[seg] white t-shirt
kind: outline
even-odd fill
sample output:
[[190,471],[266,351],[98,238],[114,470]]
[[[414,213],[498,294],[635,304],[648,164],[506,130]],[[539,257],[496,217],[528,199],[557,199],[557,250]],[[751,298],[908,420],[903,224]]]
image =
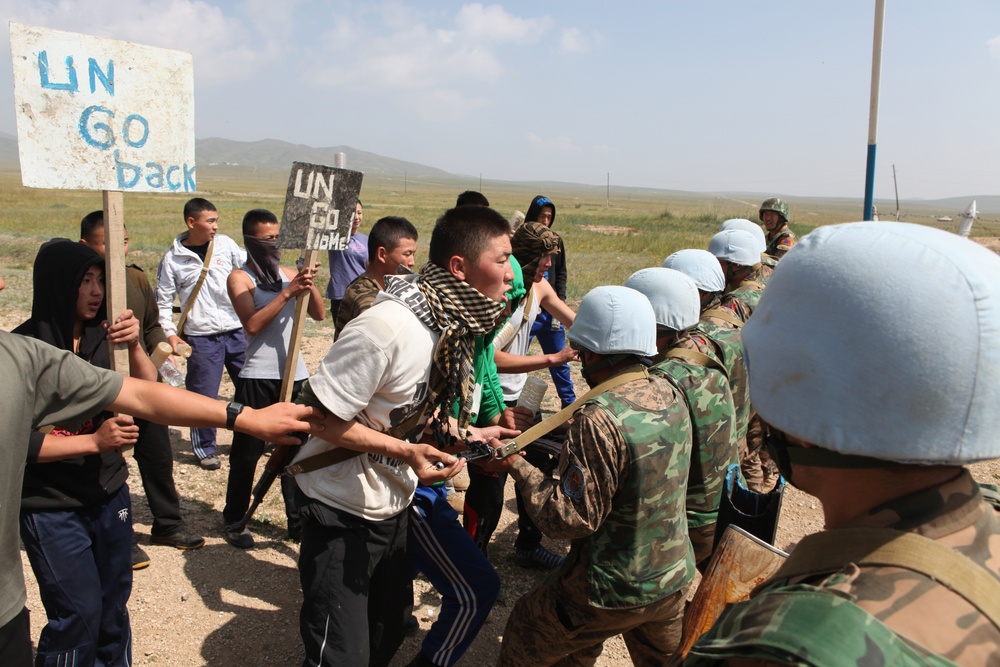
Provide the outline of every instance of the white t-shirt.
[[[369,309],[348,323],[309,382],[311,389],[328,411],[344,420],[354,419],[382,433],[401,422],[420,404],[428,389],[433,354],[439,335],[426,327],[405,305],[383,291]],[[378,521],[393,517],[407,507],[416,488],[417,476],[406,463],[377,454],[362,454],[332,466],[298,475],[294,478],[305,495],[333,507],[370,520]],[[301,448],[297,461],[337,446],[313,436]]]
[[[540,304],[537,298],[525,298],[513,314],[508,324],[514,326],[516,332],[510,345],[507,350],[510,354],[522,356],[527,354],[530,344],[530,331],[540,310]],[[505,402],[510,402],[518,400],[526,381],[527,373],[510,374],[500,373],[498,375]],[[530,299],[531,309],[527,314],[526,323],[524,310]]]

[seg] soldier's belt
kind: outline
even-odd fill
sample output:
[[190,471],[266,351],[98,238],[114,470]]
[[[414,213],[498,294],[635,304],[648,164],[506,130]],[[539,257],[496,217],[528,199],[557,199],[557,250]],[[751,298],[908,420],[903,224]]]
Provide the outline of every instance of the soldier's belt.
[[590,390],[570,405],[535,425],[517,437],[507,440],[499,447],[493,450],[493,459],[503,459],[519,452],[538,439],[546,435],[554,429],[564,423],[587,401],[616,387],[630,381],[649,378],[645,366],[637,365],[628,368]]

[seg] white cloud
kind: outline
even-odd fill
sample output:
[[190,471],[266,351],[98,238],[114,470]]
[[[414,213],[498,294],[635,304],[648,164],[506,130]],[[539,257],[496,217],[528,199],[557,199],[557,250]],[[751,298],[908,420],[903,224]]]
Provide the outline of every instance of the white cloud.
[[465,38],[473,40],[483,40],[499,43],[509,42],[522,43],[531,43],[537,41],[550,29],[552,22],[548,17],[534,18],[521,18],[508,13],[499,5],[484,6],[478,3],[463,5],[456,18],[455,22],[459,33]]
[[537,42],[551,29],[552,20],[547,17],[525,18],[511,14],[498,5],[466,4],[450,18],[429,11],[422,14],[414,8],[394,3],[379,6],[353,19],[337,16],[322,41],[331,54],[329,65],[310,72],[310,80],[321,85],[348,87],[355,90],[389,88],[434,90],[496,81],[504,73],[503,50]]
[[989,49],[992,58],[1000,60],[1000,35],[987,41],[987,45]]
[[559,52],[568,55],[573,55],[586,53],[596,48],[602,47],[605,43],[605,39],[602,33],[596,30],[591,30],[585,33],[577,27],[569,27],[561,29],[559,38],[558,47]]
[[[206,84],[251,78],[259,65],[274,60],[282,49],[279,32],[270,28],[280,26],[280,20],[259,15],[255,21],[248,22],[202,0],[86,0],[37,0],[31,3],[3,0],[0,7],[11,19],[28,24],[191,52],[194,59],[196,82]],[[259,3],[252,2],[251,10]]]
[[488,101],[481,97],[468,97],[455,90],[433,90],[414,93],[410,101],[413,108],[422,120],[432,122],[455,122],[466,119],[474,110],[485,107]]
[[561,32],[559,43],[559,51],[563,53],[572,54],[585,53],[590,50],[590,41],[585,37],[580,29],[572,27],[563,29]]
[[526,136],[529,142],[534,145],[543,148],[565,153],[572,153],[577,154],[585,152],[583,148],[577,145],[568,137],[562,135],[548,139],[544,139],[529,131]]

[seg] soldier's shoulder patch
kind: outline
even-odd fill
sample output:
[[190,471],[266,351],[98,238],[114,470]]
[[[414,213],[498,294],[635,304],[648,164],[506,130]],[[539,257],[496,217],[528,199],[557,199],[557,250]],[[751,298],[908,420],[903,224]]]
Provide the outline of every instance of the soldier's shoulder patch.
[[585,472],[580,466],[572,465],[566,471],[562,479],[562,488],[565,495],[575,500],[583,498],[586,485]]
[[784,249],[789,249],[795,245],[795,240],[788,236],[785,236],[778,241],[777,247]]

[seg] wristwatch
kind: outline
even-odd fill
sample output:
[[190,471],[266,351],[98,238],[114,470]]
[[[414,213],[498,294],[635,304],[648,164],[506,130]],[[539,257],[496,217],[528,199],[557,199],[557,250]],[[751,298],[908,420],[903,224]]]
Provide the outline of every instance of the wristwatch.
[[227,419],[226,422],[226,428],[229,430],[234,430],[236,418],[241,414],[245,407],[243,404],[233,401],[228,404],[226,408]]

